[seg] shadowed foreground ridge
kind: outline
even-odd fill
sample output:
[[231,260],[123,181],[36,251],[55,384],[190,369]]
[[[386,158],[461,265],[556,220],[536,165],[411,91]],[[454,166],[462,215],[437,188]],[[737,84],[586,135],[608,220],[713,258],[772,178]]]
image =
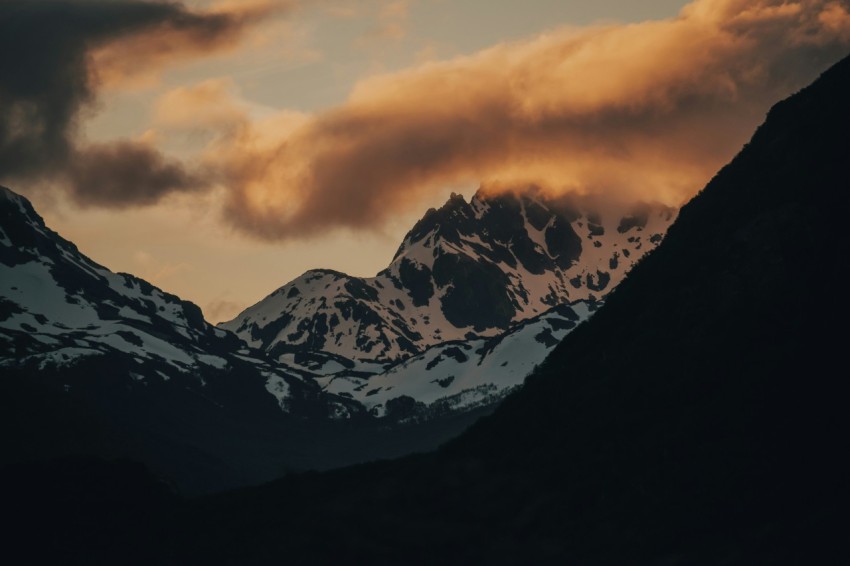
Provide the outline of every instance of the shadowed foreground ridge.
[[[636,267],[591,320],[569,335],[522,391],[438,453],[322,474],[295,475],[263,487],[188,503],[167,499],[149,504],[161,513],[148,530],[135,521],[136,537],[149,543],[129,558],[174,563],[434,563],[439,562],[621,564],[732,564],[821,563],[838,549],[847,425],[842,347],[847,312],[842,271],[849,251],[845,217],[848,203],[847,137],[850,127],[850,59],[843,60],[807,89],[775,106],[749,145],[684,209],[659,248]],[[121,549],[94,537],[91,553],[121,554]],[[57,509],[51,516],[75,516],[76,511]],[[21,472],[10,481],[27,484]]]

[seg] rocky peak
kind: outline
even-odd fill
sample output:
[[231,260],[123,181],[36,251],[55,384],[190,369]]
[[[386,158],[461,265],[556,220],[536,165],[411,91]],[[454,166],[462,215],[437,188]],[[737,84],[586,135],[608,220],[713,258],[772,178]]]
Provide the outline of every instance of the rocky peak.
[[448,341],[496,335],[520,321],[535,317],[556,306],[577,301],[598,301],[610,291],[639,257],[659,243],[675,214],[673,210],[647,204],[634,214],[598,206],[589,199],[573,196],[550,197],[539,190],[493,193],[481,189],[468,201],[454,193],[443,206],[428,210],[405,237],[390,265],[372,278],[356,278],[329,271],[310,271],[224,325],[256,347],[272,352],[319,351],[352,359],[387,362],[418,354],[425,348]]

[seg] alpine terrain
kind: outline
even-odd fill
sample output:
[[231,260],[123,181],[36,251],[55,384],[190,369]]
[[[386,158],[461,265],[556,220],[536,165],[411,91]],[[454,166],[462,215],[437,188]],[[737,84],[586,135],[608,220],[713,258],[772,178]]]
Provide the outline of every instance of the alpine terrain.
[[314,376],[322,389],[357,401],[375,416],[397,411],[434,414],[493,403],[518,385],[568,331],[587,318],[630,269],[647,252],[657,247],[677,211],[658,204],[625,205],[572,196],[552,198],[535,188],[493,195],[480,189],[469,202],[455,194],[439,209],[430,209],[405,237],[390,265],[373,278],[359,278],[328,270],[313,270],[288,283],[229,322],[220,325],[287,368]]
[[[249,350],[237,337],[204,321],[200,308],[130,275],[113,273],[80,253],[74,245],[51,231],[26,199],[0,186],[0,366],[3,372],[4,419],[22,430],[6,430],[5,460],[81,452],[131,455],[151,463],[154,468],[177,481],[186,480],[202,491],[220,484],[240,483],[278,472],[253,461],[260,446],[286,446],[286,442],[249,432],[258,427],[274,430],[293,418],[321,420],[350,412],[351,401],[321,391],[317,384],[266,361],[262,353]],[[287,466],[317,465],[310,457],[298,464],[298,457]],[[253,443],[240,438],[248,434]]]
[[[634,268],[595,314],[562,341],[523,388],[461,436],[433,454],[316,475],[302,475],[198,505],[197,513],[212,517],[182,549],[168,549],[198,562],[264,563],[269,556],[305,563],[483,563],[736,565],[846,563],[845,537],[848,413],[844,326],[850,314],[843,292],[850,241],[844,220],[850,203],[847,139],[850,123],[850,58],[845,58],[803,91],[775,105],[749,142],[681,212],[658,248]],[[279,513],[284,506],[298,514]]]
[[[186,491],[203,492],[272,479],[285,470],[322,469],[434,448],[458,433],[521,385],[524,379],[565,335],[587,318],[635,259],[658,241],[672,216],[670,209],[643,207],[611,224],[581,215],[576,208],[528,196],[476,197],[470,204],[455,196],[440,211],[430,211],[407,236],[392,266],[371,280],[358,279],[331,272],[310,272],[246,312],[238,324],[208,325],[198,307],[130,275],[114,273],[81,254],[74,245],[50,230],[24,197],[0,187],[0,366],[4,374],[5,461],[81,453],[139,459]],[[505,297],[506,316],[498,321],[486,318],[492,297]]]
[[835,65],[812,85],[774,107],[751,141],[681,212],[660,246],[634,269],[590,319],[565,337],[523,387],[460,437],[433,453],[323,473],[292,474],[269,485],[193,501],[179,499],[139,470],[125,464],[80,460],[7,469],[2,478],[10,553],[19,548],[27,557],[110,563],[242,564],[295,563],[434,564],[438,563],[658,565],[832,564],[846,562],[846,451],[848,423],[844,328],[850,310],[843,296],[850,239],[844,220],[850,203],[847,145],[850,117],[850,57]]

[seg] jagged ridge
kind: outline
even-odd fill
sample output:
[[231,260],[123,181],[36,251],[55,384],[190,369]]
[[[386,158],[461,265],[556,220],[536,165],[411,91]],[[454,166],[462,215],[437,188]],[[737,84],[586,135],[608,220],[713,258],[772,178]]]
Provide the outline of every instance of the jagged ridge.
[[359,278],[328,270],[311,270],[221,326],[234,332],[250,344],[285,362],[297,352],[325,352],[360,362],[394,362],[422,353],[428,347],[448,341],[499,335],[517,322],[539,315],[555,306],[581,300],[593,302],[605,296],[643,254],[657,246],[676,211],[660,205],[640,205],[627,210],[612,205],[607,208],[576,197],[551,198],[538,191],[489,195],[480,190],[469,202],[454,194],[442,208],[429,210],[405,237],[389,267],[373,278]]

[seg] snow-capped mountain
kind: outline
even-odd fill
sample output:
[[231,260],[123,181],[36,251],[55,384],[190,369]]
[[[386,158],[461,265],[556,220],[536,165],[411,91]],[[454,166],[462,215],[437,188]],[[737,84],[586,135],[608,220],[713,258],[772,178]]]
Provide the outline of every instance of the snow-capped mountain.
[[439,210],[429,210],[406,236],[389,268],[367,280],[325,270],[309,271],[219,329],[205,322],[198,307],[130,275],[113,273],[81,254],[76,247],[50,230],[25,198],[2,188],[0,206],[0,368],[60,374],[68,389],[84,384],[79,376],[96,371],[133,389],[170,383],[226,405],[230,400],[216,397],[222,383],[252,397],[261,394],[285,412],[335,418],[363,415],[399,417],[398,408],[410,398],[419,413],[433,414],[491,404],[518,385],[576,323],[584,320],[637,259],[659,242],[674,212],[660,205],[604,215],[590,210],[586,200],[548,199],[539,194],[487,196],[481,191],[468,203],[456,194]]
[[618,283],[636,261],[660,242],[676,211],[656,204],[625,208],[573,197],[550,198],[538,191],[489,195],[481,190],[469,202],[454,194],[442,208],[429,210],[404,239],[390,266],[372,278],[359,278],[328,270],[312,270],[287,284],[221,327],[233,331],[251,346],[266,351],[272,358],[286,362],[297,352],[319,353],[354,361],[384,364],[401,361],[444,342],[498,336],[516,323],[539,315],[556,306],[577,301],[599,301]]
[[[674,212],[663,207],[646,207],[629,215],[596,215],[574,202],[546,200],[538,195],[488,197],[479,193],[469,204],[456,195],[439,210],[430,210],[406,237],[391,265],[373,278],[361,279],[330,271],[310,271],[219,329],[204,321],[200,308],[129,274],[114,273],[83,255],[74,245],[50,230],[25,198],[0,187],[0,364],[6,389],[25,406],[39,407],[45,397],[59,405],[22,413],[20,426],[45,428],[43,439],[30,444],[51,446],[56,431],[43,416],[34,424],[29,415],[53,415],[61,424],[87,414],[100,424],[93,432],[59,443],[82,451],[139,458],[194,491],[273,478],[285,467],[326,468],[432,448],[458,433],[521,384],[526,376],[576,325],[586,319],[634,261],[659,241]],[[113,431],[120,438],[105,449],[100,443],[101,430]],[[199,488],[198,469],[207,483]]]
[[[7,437],[19,446],[0,457],[50,457],[67,452],[138,458],[191,492],[274,479],[282,469],[322,469],[433,448],[459,432],[513,389],[562,337],[594,307],[589,301],[561,307],[512,326],[506,333],[437,343],[400,363],[352,358],[326,351],[277,345],[273,359],[268,352],[250,347],[231,332],[206,323],[198,307],[133,276],[113,272],[91,260],[49,228],[25,198],[0,187],[0,368],[4,399],[14,400]],[[357,280],[328,272],[313,272],[285,291],[300,287],[306,295],[328,290],[318,282],[336,281],[364,302],[370,289]],[[394,287],[398,303],[413,303]],[[389,272],[381,276],[389,287],[394,276]],[[14,430],[28,430],[25,442]],[[349,302],[353,313],[365,307]]]
[[143,387],[175,381],[175,387],[194,389],[214,398],[213,388],[204,390],[208,380],[242,380],[239,386],[249,390],[262,384],[284,410],[300,398],[314,398],[320,395],[313,382],[280,370],[279,366],[251,353],[237,337],[206,322],[197,306],[165,292],[132,275],[114,273],[81,254],[75,246],[49,229],[27,200],[7,189],[0,187],[0,367],[21,372],[49,372],[66,377],[65,389],[89,383],[70,376],[94,372],[108,374],[114,382],[126,381],[130,387]]

